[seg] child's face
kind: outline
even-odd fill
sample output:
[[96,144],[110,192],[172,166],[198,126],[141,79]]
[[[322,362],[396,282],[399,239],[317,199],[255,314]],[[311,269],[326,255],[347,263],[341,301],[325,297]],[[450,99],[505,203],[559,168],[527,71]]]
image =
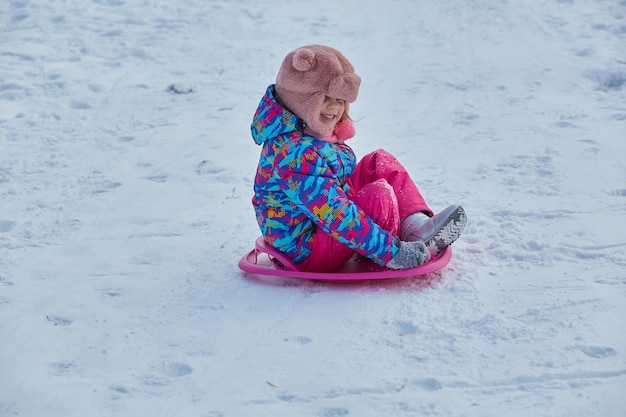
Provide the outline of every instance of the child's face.
[[326,96],[320,112],[320,121],[324,124],[332,128],[340,121],[344,113],[345,109],[345,101],[341,99],[337,99],[327,96]]

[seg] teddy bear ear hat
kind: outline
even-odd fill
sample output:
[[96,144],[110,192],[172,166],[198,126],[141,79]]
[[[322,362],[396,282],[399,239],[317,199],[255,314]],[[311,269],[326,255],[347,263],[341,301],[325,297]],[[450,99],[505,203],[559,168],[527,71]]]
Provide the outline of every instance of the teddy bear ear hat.
[[284,59],[279,70],[276,81],[276,90],[280,99],[290,110],[303,120],[311,129],[320,133],[315,128],[326,129],[320,126],[316,126],[316,117],[320,112],[325,96],[341,99],[349,103],[354,102],[358,95],[361,79],[354,71],[354,67],[341,52],[331,47],[320,45],[308,45],[296,49],[288,54]]
[[348,102],[355,102],[361,81],[359,76],[354,73],[354,67],[337,49],[320,45],[309,45],[297,49],[289,53],[284,59],[278,74],[276,83],[280,90],[301,93],[324,93],[334,98],[342,99]]

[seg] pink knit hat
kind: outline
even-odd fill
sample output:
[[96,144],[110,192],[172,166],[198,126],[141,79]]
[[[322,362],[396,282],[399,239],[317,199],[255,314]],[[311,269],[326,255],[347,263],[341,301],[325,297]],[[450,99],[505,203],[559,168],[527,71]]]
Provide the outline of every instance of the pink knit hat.
[[279,98],[286,107],[305,122],[308,129],[319,135],[320,138],[328,136],[332,131],[319,119],[325,96],[344,100],[347,104],[355,101],[357,97],[361,79],[354,71],[352,64],[337,50],[328,46],[316,45],[308,45],[297,49],[289,53],[283,61],[276,79],[276,90]]

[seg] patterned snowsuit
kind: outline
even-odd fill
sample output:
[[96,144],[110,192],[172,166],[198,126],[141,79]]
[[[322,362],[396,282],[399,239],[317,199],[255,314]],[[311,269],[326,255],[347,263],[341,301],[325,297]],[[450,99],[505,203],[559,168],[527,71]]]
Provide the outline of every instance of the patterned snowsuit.
[[[422,211],[433,215],[407,172],[393,156],[381,149],[368,155],[357,164],[354,152],[346,143],[330,143],[303,133],[302,122],[298,117],[281,106],[274,98],[274,86],[270,85],[256,110],[251,128],[253,140],[263,146],[255,179],[253,204],[261,231],[266,241],[306,269],[324,271],[338,267],[356,252],[382,265],[388,262],[398,251],[398,232],[400,219],[413,212]],[[306,262],[314,249],[318,251],[328,251],[329,259],[318,253],[316,258],[325,260],[325,265],[311,265]]]

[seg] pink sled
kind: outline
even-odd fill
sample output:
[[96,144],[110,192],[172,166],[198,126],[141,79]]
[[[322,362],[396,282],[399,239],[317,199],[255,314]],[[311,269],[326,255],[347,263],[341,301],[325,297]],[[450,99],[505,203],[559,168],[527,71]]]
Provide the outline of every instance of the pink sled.
[[448,264],[452,255],[451,247],[447,247],[441,255],[427,263],[411,269],[401,270],[395,270],[380,266],[366,258],[356,255],[340,268],[330,272],[312,272],[302,271],[286,256],[266,243],[262,236],[256,239],[255,248],[240,259],[238,267],[245,272],[262,275],[335,282],[353,282],[423,276],[440,270]]

